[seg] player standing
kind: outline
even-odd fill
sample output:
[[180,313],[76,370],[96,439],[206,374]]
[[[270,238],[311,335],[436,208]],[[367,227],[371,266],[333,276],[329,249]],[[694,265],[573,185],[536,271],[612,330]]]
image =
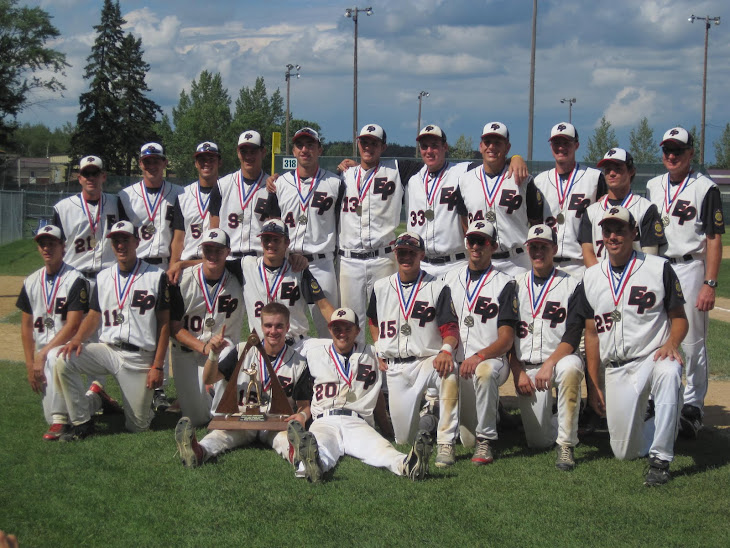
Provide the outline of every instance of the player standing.
[[654,178],[647,183],[647,198],[658,207],[661,214],[668,246],[662,254],[667,257],[681,283],[685,296],[685,311],[689,324],[689,331],[682,344],[686,362],[686,381],[680,431],[683,436],[694,439],[701,428],[709,377],[709,367],[706,343],[710,310],[714,308],[718,276],[722,257],[722,235],[725,231],[721,196],[717,185],[705,175],[693,171],[691,167],[694,149],[692,136],[683,128],[675,127],[666,132],[661,143],[663,163],[668,173]]

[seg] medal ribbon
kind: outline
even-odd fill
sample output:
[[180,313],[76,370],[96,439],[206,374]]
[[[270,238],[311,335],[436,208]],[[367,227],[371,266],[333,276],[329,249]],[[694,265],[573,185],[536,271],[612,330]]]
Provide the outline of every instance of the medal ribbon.
[[361,188],[361,175],[363,171],[362,168],[358,167],[357,187],[359,199],[359,203],[362,204],[364,198],[372,183],[374,176],[379,169],[379,164],[372,170],[371,174],[367,178],[363,186]]
[[[489,178],[483,166],[479,174],[480,179],[482,184],[482,188],[487,204],[490,208],[493,207],[496,196],[506,176],[507,170],[505,165],[502,171],[495,179]],[[491,192],[489,188],[489,181],[496,180],[492,187]]]
[[555,278],[555,268],[553,268],[547,280],[543,285],[538,295],[536,292],[534,281],[534,269],[530,273],[529,284],[527,285],[528,295],[530,299],[531,311],[533,320],[539,315],[551,286]]
[[685,189],[689,182],[692,172],[691,169],[687,176],[681,184],[679,185],[677,190],[674,195],[670,200],[670,189],[671,185],[670,181],[669,174],[667,174],[667,180],[665,198],[664,204],[665,208],[667,214],[669,214],[672,204],[679,194]]
[[334,350],[332,345],[330,345],[328,352],[340,376],[348,386],[350,388],[352,388],[352,376],[354,372],[354,368],[351,368],[347,361],[342,359],[340,355]]
[[165,180],[156,195],[154,202],[151,201],[144,182],[139,183],[141,187],[142,191],[143,202],[145,206],[149,220],[153,224],[161,203],[161,199],[165,189]]
[[[266,366],[265,361],[263,355],[259,353],[259,359],[261,374],[263,390],[268,391],[270,387],[271,381],[269,377],[268,369]],[[283,360],[287,347],[288,346],[284,345],[277,355],[272,364],[275,374],[280,369],[284,362]]]
[[122,289],[120,282],[121,278],[121,274],[118,263],[116,268],[117,272],[117,277],[113,276],[115,284],[115,291],[119,310],[123,310],[125,302],[133,285],[139,271],[142,265],[142,261],[138,258],[136,261],[132,274],[128,276],[123,288]]
[[440,171],[433,175],[434,184],[432,186],[429,192],[428,184],[430,172],[426,169],[423,177],[428,206],[433,206],[433,202],[437,193],[436,191],[440,185],[447,169],[449,165],[449,162],[446,162]]
[[59,282],[67,264],[62,263],[61,269],[56,273],[51,284],[51,290],[50,294],[47,292],[46,285],[48,281],[48,277],[45,268],[43,274],[41,288],[41,293],[45,303],[46,311],[49,316],[53,316],[54,301],[60,286]]
[[252,184],[248,192],[245,192],[244,188],[245,184],[243,180],[242,170],[237,171],[237,183],[239,200],[242,212],[245,210],[255,193],[259,188],[263,179],[264,172],[262,170],[256,182]]
[[81,206],[88,220],[92,235],[96,237],[96,232],[98,227],[102,212],[103,208],[103,195],[101,196],[97,205],[96,220],[92,215],[87,201],[82,193],[80,193],[81,201]]
[[559,207],[562,212],[564,202],[570,194],[575,182],[576,177],[580,166],[577,162],[566,183],[566,187],[564,187],[557,169],[555,170],[556,186],[558,195]]
[[420,270],[418,277],[414,283],[410,294],[406,300],[402,284],[400,278],[400,274],[397,275],[399,305],[406,322],[408,321],[416,300],[415,298],[420,289],[421,282],[424,276],[424,272]]
[[200,181],[198,181],[196,196],[196,203],[201,217],[204,221],[208,213],[208,209],[210,198],[210,193],[207,193],[207,197],[205,200],[203,197],[203,193],[201,192],[201,188]]
[[[285,275],[289,268],[289,264],[286,259],[275,276],[272,284],[270,284],[262,258],[259,267],[259,273],[261,278],[265,285],[268,297],[270,302],[275,302],[277,301],[276,297],[278,290],[282,283]],[[273,292],[271,289],[273,286]]]
[[215,311],[215,307],[219,296],[226,284],[228,279],[228,275],[226,271],[213,288],[213,295],[209,292],[207,283],[203,272],[203,268],[201,267],[198,272],[198,282],[203,294],[207,312],[212,315]]
[[[634,196],[632,192],[629,192],[628,194],[621,203],[620,206],[625,208],[628,209],[630,201],[631,201]],[[607,194],[605,198],[603,201],[603,206],[604,210],[608,210],[610,204],[609,203],[608,195]]]
[[477,300],[477,297],[493,270],[493,265],[490,264],[490,266],[486,271],[482,273],[476,284],[474,291],[470,295],[469,286],[471,281],[470,270],[466,268],[466,290],[465,292],[467,300],[467,307],[469,312],[472,312]]
[[295,171],[295,176],[297,187],[297,191],[299,196],[300,202],[301,211],[305,212],[309,206],[309,202],[314,192],[318,186],[321,181],[320,174],[323,172],[319,168],[317,172],[312,179],[310,189],[306,196],[303,195],[301,191],[302,185],[301,179],[298,173],[298,170]]
[[620,277],[616,283],[614,274],[611,268],[610,261],[606,260],[606,272],[608,276],[614,305],[617,306],[621,299],[623,293],[630,277],[637,260],[635,250],[631,256]]

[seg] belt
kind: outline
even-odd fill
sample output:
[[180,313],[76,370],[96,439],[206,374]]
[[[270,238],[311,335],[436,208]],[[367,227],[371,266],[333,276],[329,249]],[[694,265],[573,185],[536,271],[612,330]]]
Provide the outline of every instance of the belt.
[[149,264],[156,265],[162,264],[164,259],[160,258],[144,258],[143,260]]
[[[367,259],[377,257],[380,255],[380,250],[378,249],[370,251],[352,251],[339,249],[338,252],[339,255],[344,257],[358,259]],[[383,249],[383,255],[385,255],[392,252],[392,246],[388,246]]]
[[194,351],[193,350],[179,343],[174,343],[172,344],[173,348],[176,348],[186,353],[191,353]]
[[396,364],[405,363],[410,363],[418,359],[414,356],[409,356],[411,357],[399,358],[390,358],[386,360],[390,363]]
[[610,361],[605,364],[606,369],[607,368],[619,368],[624,366],[634,360],[629,360],[631,361],[622,361],[624,362],[618,361]]
[[449,262],[461,260],[466,258],[466,255],[463,253],[458,253],[454,255],[449,255],[434,257],[425,257],[421,260],[430,264],[435,264],[435,265],[448,263]]
[[250,251],[246,252],[235,252],[231,253],[231,256],[235,258],[242,258],[246,256],[256,256],[257,252],[253,251]]
[[316,253],[314,254],[303,254],[303,257],[307,259],[310,263],[311,262],[318,259],[325,259],[328,257],[327,254],[321,253]]
[[137,346],[129,343],[123,342],[120,342],[116,343],[106,343],[110,346],[120,349],[124,351],[131,351],[135,352],[140,350],[141,349]]
[[580,261],[580,259],[567,257],[554,257],[553,260],[554,263],[561,263],[573,261]]
[[689,262],[695,260],[695,259],[692,254],[688,254],[684,255],[680,258],[667,258],[670,264],[673,264]]
[[524,252],[524,249],[520,247],[505,252],[495,253],[492,255],[492,259],[498,260],[503,259],[509,258],[513,254],[520,254]]
[[345,409],[329,409],[315,417],[315,420],[320,418],[324,416],[353,416],[361,418],[359,414],[353,411]]
[[97,276],[98,272],[92,271],[83,271],[81,272],[84,277],[91,279],[95,279]]

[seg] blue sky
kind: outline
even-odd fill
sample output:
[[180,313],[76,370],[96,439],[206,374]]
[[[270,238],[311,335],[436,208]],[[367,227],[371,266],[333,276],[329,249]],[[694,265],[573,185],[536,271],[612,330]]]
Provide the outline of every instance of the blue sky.
[[[151,65],[147,80],[153,99],[168,113],[202,70],[220,72],[234,102],[240,87],[252,85],[258,75],[264,76],[268,90],[286,91],[284,76],[286,63],[301,64],[301,79],[291,81],[291,106],[294,116],[319,122],[328,141],[349,139],[352,131],[353,21],[344,17],[345,8],[373,6],[374,15],[359,17],[359,109],[358,126],[374,121],[386,127],[390,142],[413,144],[417,131],[418,93],[423,89],[431,94],[423,100],[422,125],[435,122],[445,130],[453,144],[461,133],[477,141],[484,123],[500,120],[510,128],[513,153],[527,153],[532,0],[379,0],[359,4],[312,0],[306,3],[287,0],[120,1],[127,30],[142,38],[146,61]],[[551,125],[568,118],[568,108],[559,99],[576,97],[572,115],[584,145],[603,114],[613,125],[622,146],[628,147],[630,130],[646,115],[657,139],[673,125],[700,126],[704,35],[704,22],[688,23],[688,16],[723,16],[722,24],[710,29],[707,102],[707,160],[714,158],[713,145],[730,119],[727,97],[730,86],[730,14],[725,9],[727,0],[689,2],[680,0],[614,0],[608,3],[583,0],[538,0],[538,12],[533,159],[551,159],[547,141]],[[57,126],[76,119],[79,94],[88,89],[82,75],[94,38],[93,26],[99,22],[102,0],[37,0],[24,3],[48,10],[61,34],[52,46],[64,52],[72,66],[65,74],[65,98],[34,96],[34,104],[22,114],[19,121]]]

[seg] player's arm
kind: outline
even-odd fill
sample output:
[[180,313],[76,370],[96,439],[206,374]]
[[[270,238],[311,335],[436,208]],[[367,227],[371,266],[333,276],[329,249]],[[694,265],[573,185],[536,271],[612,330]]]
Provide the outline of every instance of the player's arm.
[[645,213],[640,225],[640,247],[642,252],[652,255],[658,255],[660,246],[665,246],[667,242],[660,214],[655,204],[651,204]]
[[302,283],[301,288],[302,294],[308,304],[316,304],[325,320],[328,320],[332,315],[335,309],[325,296],[324,292],[314,277],[308,269],[307,269],[302,272]]
[[584,262],[586,268],[598,263],[594,247],[592,223],[588,212],[584,212],[580,221],[578,235],[578,241],[581,246]]
[[681,343],[684,339],[689,329],[689,325],[684,310],[684,306],[678,306],[668,312],[668,316],[671,323],[669,336],[667,340],[654,354],[654,361],[668,358],[673,361],[675,360],[684,366],[684,362],[679,350]]
[[76,334],[84,318],[84,311],[78,310],[69,310],[66,315],[66,322],[53,338],[36,353],[34,360],[34,368],[36,371],[36,377],[43,376],[43,372],[45,367],[45,363],[49,352],[53,349],[66,343]]
[[530,177],[527,183],[525,197],[528,220],[529,225],[532,226],[543,223],[544,199],[541,192],[534,183],[534,179]]
[[[377,304],[375,291],[372,291],[366,312],[366,316],[368,317],[368,328],[373,342],[373,346],[377,349],[376,343],[379,338],[379,333],[377,311]],[[383,358],[381,358],[379,353],[376,353],[378,360],[378,364],[380,371],[387,371],[387,364]]]
[[535,387],[527,374],[523,363],[519,360],[518,360],[514,351],[509,353],[509,364],[512,374],[516,392],[521,395],[526,396],[530,396],[535,392]]
[[203,368],[202,379],[205,384],[212,384],[225,377],[222,370],[228,370],[232,373],[237,363],[238,354],[234,349],[225,356],[223,360],[219,360],[220,355],[229,344],[225,337],[226,326],[224,324],[220,333],[214,335],[209,341],[209,348],[208,357]]
[[594,248],[593,243],[587,242],[581,244],[582,254],[583,254],[584,264],[586,268],[590,267],[598,263],[597,257],[594,252]]
[[21,336],[27,372],[27,379],[33,391],[37,393],[42,393],[43,387],[46,381],[43,371],[37,372],[34,367],[34,353],[35,345],[33,337],[33,315],[26,312],[21,312]]
[[519,155],[513,155],[509,160],[508,164],[509,166],[507,174],[507,178],[513,177],[515,182],[519,187],[529,176],[527,165],[523,158]]
[[101,321],[101,312],[92,308],[83,320],[76,333],[62,349],[59,354],[66,358],[73,354],[80,355],[83,343],[93,334],[98,331]]
[[160,277],[158,288],[158,296],[155,310],[156,320],[156,348],[153,360],[147,375],[147,388],[152,389],[161,387],[164,375],[163,370],[165,358],[168,350],[170,335],[170,297],[167,276],[163,273]]
[[436,303],[436,315],[438,326],[442,340],[442,348],[434,359],[433,366],[442,378],[446,377],[453,371],[454,367],[453,354],[458,346],[460,337],[458,325],[458,318],[455,313],[449,286],[443,286]]
[[588,401],[591,406],[599,416],[605,416],[605,400],[604,395],[600,387],[600,353],[598,336],[593,318],[586,319],[585,328],[586,377],[585,377],[588,395]]
[[[717,280],[722,257],[722,245],[721,234],[708,234],[706,236],[706,246],[705,275],[704,280]],[[715,304],[716,290],[708,285],[703,283],[698,295],[696,306],[699,311],[708,311],[713,309]]]
[[287,421],[297,420],[305,428],[307,423],[312,417],[311,408],[311,400],[313,396],[313,388],[314,380],[311,375],[308,365],[306,365],[296,381],[292,391],[292,396],[296,403],[296,412],[285,419]]
[[373,411],[373,417],[383,436],[390,439],[394,438],[394,433],[392,425],[387,414],[385,398],[381,389],[378,393],[375,407]]
[[210,229],[215,229],[220,228],[220,209],[222,202],[222,198],[219,185],[217,183],[211,191],[209,201],[208,213],[210,221],[209,226]]
[[171,320],[170,325],[171,337],[183,346],[207,356],[209,350],[207,342],[203,342],[196,337],[185,328],[183,322],[178,320]]

